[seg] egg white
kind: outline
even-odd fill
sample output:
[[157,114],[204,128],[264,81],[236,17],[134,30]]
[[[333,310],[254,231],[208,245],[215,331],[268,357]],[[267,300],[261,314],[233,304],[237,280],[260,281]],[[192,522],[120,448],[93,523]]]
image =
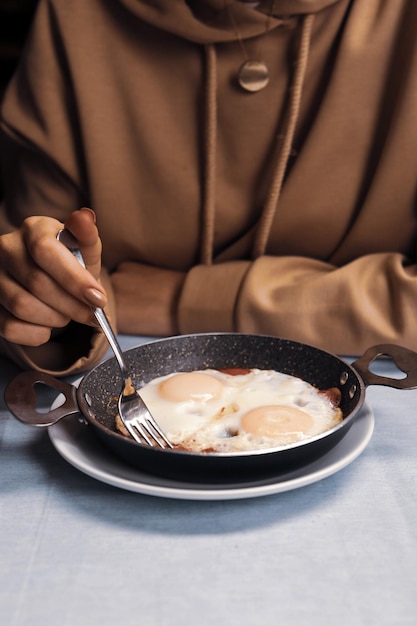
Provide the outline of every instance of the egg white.
[[[247,374],[232,375],[212,369],[198,371],[219,379],[223,384],[215,398],[190,398],[177,402],[161,397],[160,384],[178,373],[173,373],[153,380],[140,389],[140,393],[153,415],[172,443],[182,449],[198,452],[226,452],[245,451],[283,446],[312,437],[330,429],[342,420],[342,412],[332,404],[328,397],[307,382],[295,377],[272,370],[253,369]],[[292,428],[287,432],[267,436],[243,431],[241,422],[242,416],[253,409],[270,405],[281,405],[304,411],[312,418],[312,427],[306,432]]]

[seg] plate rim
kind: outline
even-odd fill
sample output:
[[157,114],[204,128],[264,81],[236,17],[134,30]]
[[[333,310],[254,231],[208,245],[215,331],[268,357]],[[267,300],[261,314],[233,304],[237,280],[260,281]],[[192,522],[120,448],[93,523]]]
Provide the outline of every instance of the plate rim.
[[[154,475],[129,465],[118,458],[93,436],[89,438],[88,427],[80,423],[77,415],[68,416],[47,429],[53,446],[60,456],[79,471],[101,482],[129,491],[145,495],[186,500],[226,500],[250,498],[277,494],[300,488],[319,481],[336,473],[351,464],[366,448],[373,434],[375,418],[371,406],[365,401],[345,436],[330,450],[314,461],[300,468],[286,473],[280,472],[276,476],[240,484],[227,484],[204,486],[198,483],[177,481]],[[121,475],[120,469],[126,473],[137,477],[137,479]],[[98,466],[92,456],[101,461]],[[142,478],[148,476],[148,482]],[[75,435],[70,432],[75,429]]]

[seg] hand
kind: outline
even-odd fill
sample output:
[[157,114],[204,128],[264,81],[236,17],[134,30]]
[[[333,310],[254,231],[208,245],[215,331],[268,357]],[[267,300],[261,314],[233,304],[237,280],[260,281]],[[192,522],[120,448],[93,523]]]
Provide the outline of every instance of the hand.
[[164,269],[133,262],[126,262],[121,264],[111,278],[116,301],[118,331],[124,333],[151,336],[166,336],[173,335],[178,333],[176,318],[177,302],[185,277],[185,273],[178,271]]
[[95,324],[90,306],[105,306],[107,297],[99,281],[101,262],[101,243],[95,223],[94,213],[88,209],[82,209],[71,214],[64,226],[78,239],[88,270],[84,269],[66,248],[55,237],[64,224],[55,219],[41,216],[34,216],[26,219],[20,228],[13,232],[0,237],[0,335],[11,342],[29,346],[38,346],[48,341],[53,328],[64,328],[71,319],[86,324]]

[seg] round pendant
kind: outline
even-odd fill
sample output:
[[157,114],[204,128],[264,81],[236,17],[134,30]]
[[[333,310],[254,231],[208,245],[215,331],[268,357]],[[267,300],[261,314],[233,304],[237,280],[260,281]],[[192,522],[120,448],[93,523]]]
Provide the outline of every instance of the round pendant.
[[262,90],[269,83],[269,74],[268,69],[265,63],[261,61],[252,60],[248,60],[240,67],[238,75],[238,81],[240,85],[245,91],[252,92],[256,92]]

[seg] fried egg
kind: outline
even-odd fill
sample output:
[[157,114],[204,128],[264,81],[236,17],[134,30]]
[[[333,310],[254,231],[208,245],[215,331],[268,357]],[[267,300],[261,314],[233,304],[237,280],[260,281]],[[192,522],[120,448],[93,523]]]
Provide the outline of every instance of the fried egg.
[[216,452],[227,453],[280,447],[310,438],[331,429],[343,419],[342,413],[329,395],[320,391],[302,379],[272,370],[253,369],[238,373],[208,369],[189,372],[178,372],[154,379],[140,389],[140,394],[158,423],[176,448],[196,452]]

